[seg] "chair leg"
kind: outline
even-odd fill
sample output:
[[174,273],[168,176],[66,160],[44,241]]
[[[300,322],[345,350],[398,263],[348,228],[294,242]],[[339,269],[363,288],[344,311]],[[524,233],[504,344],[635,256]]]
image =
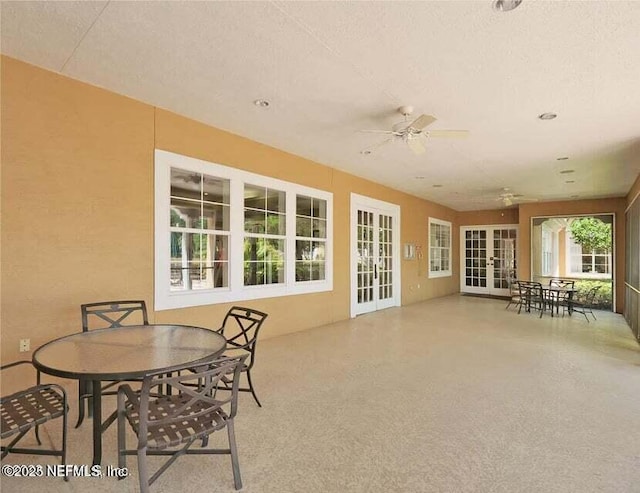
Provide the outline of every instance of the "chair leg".
[[140,448],[137,453],[138,461],[139,480],[141,493],[149,493],[149,483],[147,467],[146,452],[146,447]]
[[[62,431],[62,465],[66,466],[66,460],[67,440],[68,418],[68,412],[64,412],[63,416]],[[67,469],[68,468],[64,467],[65,473],[64,480],[68,482],[69,478],[67,473]],[[63,402],[64,409],[67,410],[67,406],[66,393]]]
[[81,425],[84,419],[85,413],[85,400],[82,396],[87,394],[87,388],[86,381],[82,380],[79,380],[78,387],[78,420],[75,426],[76,429]]
[[[117,438],[118,460],[118,466],[121,470],[126,467],[126,456],[125,452],[126,448],[125,418],[122,412],[118,411],[117,422]],[[118,395],[118,401],[122,398]],[[121,476],[119,479],[123,479]],[[120,405],[120,401],[118,404]]]
[[250,374],[250,370],[246,370],[248,371],[246,372],[249,386],[251,392],[256,402],[259,407],[262,407],[260,402],[254,390]]
[[240,490],[242,487],[242,483],[237,452],[237,448],[235,438],[233,418],[227,422],[228,436],[230,451],[233,473],[234,479],[234,485],[236,490]]

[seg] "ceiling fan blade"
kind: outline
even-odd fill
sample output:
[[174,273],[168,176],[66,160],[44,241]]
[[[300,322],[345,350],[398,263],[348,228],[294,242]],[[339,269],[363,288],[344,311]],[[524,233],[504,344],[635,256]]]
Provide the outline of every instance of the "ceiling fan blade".
[[417,155],[423,154],[426,150],[423,144],[420,139],[414,138],[410,138],[407,142],[408,147]]
[[465,130],[433,130],[429,131],[425,131],[428,137],[444,138],[464,138],[469,135],[469,131]]
[[358,130],[358,132],[367,133],[377,133],[390,134],[394,134],[398,135],[398,132],[386,130]]
[[411,123],[408,128],[412,128],[416,130],[422,130],[422,129],[436,121],[436,118],[430,115],[423,114]]
[[394,140],[393,138],[389,138],[379,143],[364,149],[365,150],[361,151],[364,154],[371,154],[373,151]]

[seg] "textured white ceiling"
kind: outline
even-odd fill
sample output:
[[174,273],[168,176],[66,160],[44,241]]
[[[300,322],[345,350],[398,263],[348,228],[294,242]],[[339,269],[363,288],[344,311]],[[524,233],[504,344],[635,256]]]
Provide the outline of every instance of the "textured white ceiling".
[[[509,14],[494,11],[489,0],[466,1],[372,2],[1,2],[1,50],[5,54],[126,95],[319,162],[461,210],[495,208],[500,188],[542,200],[619,196],[627,193],[640,168],[640,1],[527,1]],[[403,118],[394,110],[402,104],[414,105],[416,116],[425,112],[439,119],[429,129],[469,129],[467,140],[430,139],[425,154],[417,156],[400,143],[392,143],[365,157],[359,151],[383,140],[385,136],[357,132],[361,129],[386,129]],[[539,121],[536,115],[550,111],[560,115],[553,121]],[[267,110],[252,105],[258,97],[271,101]],[[575,169],[571,175],[559,174],[562,169]]]

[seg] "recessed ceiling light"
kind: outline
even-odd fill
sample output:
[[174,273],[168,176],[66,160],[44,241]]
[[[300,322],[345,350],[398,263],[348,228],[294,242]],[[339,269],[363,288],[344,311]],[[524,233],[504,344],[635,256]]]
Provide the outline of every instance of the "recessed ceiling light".
[[431,186],[434,188],[441,188],[444,186],[440,184],[435,184]]
[[568,169],[560,171],[560,174],[569,174],[574,173],[574,170],[572,169]]
[[549,112],[545,113],[543,113],[539,115],[538,116],[539,119],[544,120],[551,120],[556,118],[557,116],[557,114]]
[[254,101],[254,103],[255,105],[260,107],[265,108],[269,107],[270,104],[269,101],[262,99],[258,99]]
[[559,161],[567,160],[570,158],[568,157],[560,157],[556,159]]
[[575,181],[573,180],[568,180],[566,181],[565,182],[565,183],[570,184],[575,183]]
[[505,12],[513,10],[519,6],[522,2],[522,0],[494,0],[492,4],[493,9],[497,11]]

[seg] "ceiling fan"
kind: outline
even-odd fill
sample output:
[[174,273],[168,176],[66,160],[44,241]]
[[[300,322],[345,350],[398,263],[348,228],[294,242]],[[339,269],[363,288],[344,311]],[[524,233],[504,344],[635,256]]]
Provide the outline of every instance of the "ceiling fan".
[[539,200],[535,198],[529,198],[525,197],[521,194],[515,194],[510,192],[510,188],[504,187],[499,195],[495,200],[502,201],[503,205],[508,207],[515,203],[526,202],[535,202]]
[[361,130],[361,132],[387,134],[391,137],[381,142],[363,150],[362,154],[368,155],[376,149],[390,142],[401,140],[417,155],[425,153],[425,146],[426,140],[433,137],[458,138],[462,138],[468,136],[468,131],[464,130],[426,130],[426,127],[435,122],[436,118],[430,115],[423,114],[414,120],[410,122],[409,118],[413,112],[413,107],[406,105],[398,108],[398,112],[404,116],[404,120],[393,125],[391,130]]

